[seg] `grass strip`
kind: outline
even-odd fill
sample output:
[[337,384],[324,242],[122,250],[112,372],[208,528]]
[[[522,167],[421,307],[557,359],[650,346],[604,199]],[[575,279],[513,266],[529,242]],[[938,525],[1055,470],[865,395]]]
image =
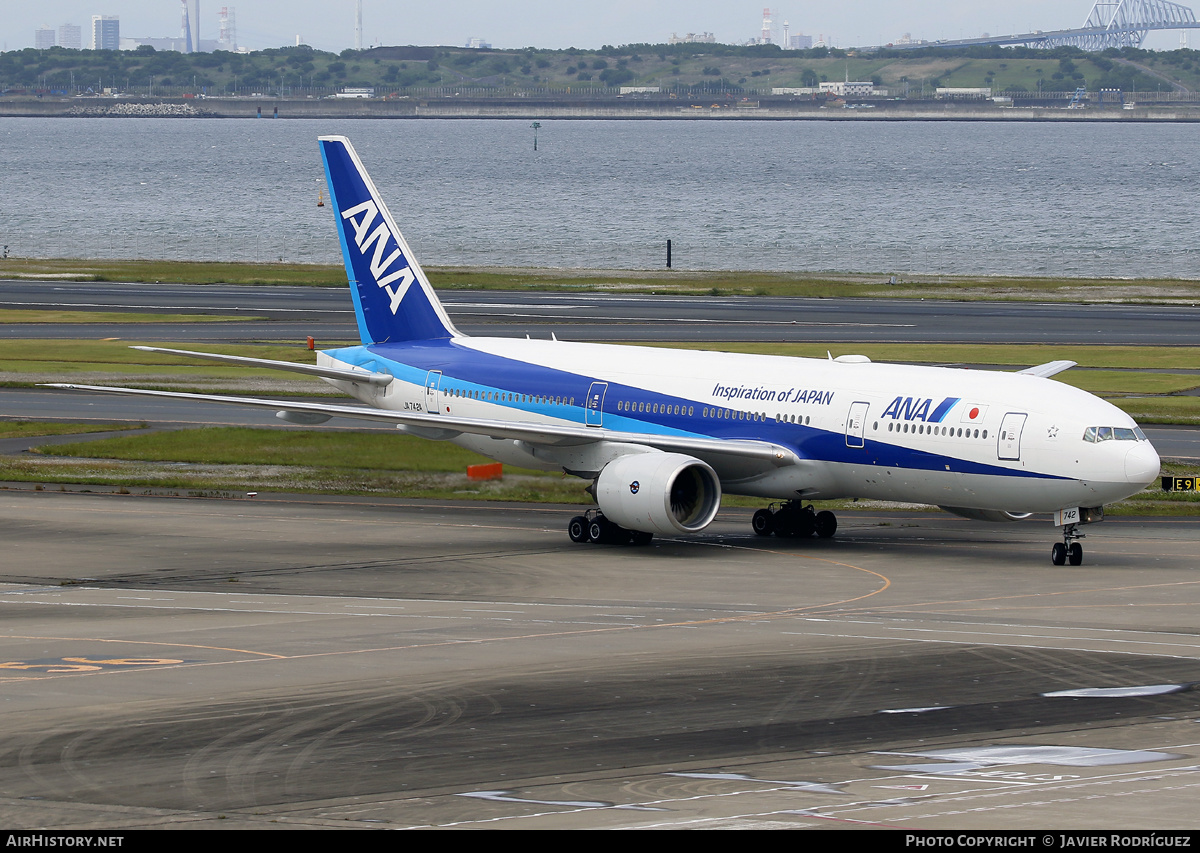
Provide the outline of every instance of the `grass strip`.
[[[892,272],[839,274],[804,272],[649,270],[591,270],[457,267],[425,267],[434,286],[441,289],[587,291],[619,291],[639,293],[827,297],[941,298],[959,300],[1023,300],[1177,302],[1200,302],[1200,281],[1165,279],[1114,280],[1110,279],[985,277],[905,274],[891,284]],[[151,283],[346,286],[345,270],[341,265],[147,260],[8,259],[0,267],[0,277],[13,277]]]
[[139,429],[142,425],[127,423],[95,424],[78,424],[27,420],[23,419],[0,419],[0,439],[84,434]]

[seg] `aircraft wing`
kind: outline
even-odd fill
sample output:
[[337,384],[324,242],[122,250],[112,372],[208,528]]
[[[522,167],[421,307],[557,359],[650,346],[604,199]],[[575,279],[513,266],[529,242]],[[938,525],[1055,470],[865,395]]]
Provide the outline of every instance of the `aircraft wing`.
[[43,385],[57,389],[191,400],[265,409],[311,416],[344,417],[394,424],[413,435],[434,440],[446,440],[465,434],[526,442],[543,446],[576,446],[601,441],[635,444],[667,451],[688,453],[702,457],[715,454],[768,463],[776,467],[799,464],[800,460],[791,450],[770,442],[750,440],[726,440],[697,437],[621,432],[595,427],[458,417],[340,405],[125,388],[57,383]]
[[1040,365],[1031,367],[1016,371],[1018,374],[1038,376],[1038,377],[1047,378],[1057,374],[1077,365],[1077,362],[1066,360],[1057,360]]

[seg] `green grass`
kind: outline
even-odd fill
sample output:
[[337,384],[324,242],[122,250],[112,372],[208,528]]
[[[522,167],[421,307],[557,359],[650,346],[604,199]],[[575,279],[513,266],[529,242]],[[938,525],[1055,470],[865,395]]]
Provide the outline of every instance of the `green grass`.
[[1115,398],[1110,401],[1142,424],[1200,424],[1200,397],[1192,396],[1178,396],[1176,397]]
[[[695,295],[762,295],[823,298],[836,297],[941,298],[959,300],[1163,301],[1200,301],[1200,281],[1143,279],[1135,280],[945,276],[932,274],[904,275],[896,286],[888,285],[891,272],[838,274],[742,271],[636,270],[568,270],[501,268],[425,267],[432,283],[438,289],[582,291],[609,291]],[[346,287],[345,271],[342,266],[309,264],[195,262],[127,260],[11,259],[0,263],[0,277],[17,277],[106,281],[336,286]]]
[[36,452],[54,456],[78,456],[135,461],[170,461],[203,464],[245,465],[297,465],[322,468],[455,473],[465,472],[466,466],[490,461],[475,453],[445,442],[436,442],[384,431],[338,431],[271,429],[240,427],[205,427],[36,448]]
[[149,260],[9,259],[0,262],[0,277],[47,278],[93,281],[200,284],[223,283],[237,284],[346,286],[346,274],[343,266],[306,264],[197,262]]
[[127,423],[97,424],[76,424],[26,420],[22,419],[10,420],[0,420],[0,439],[82,434],[137,429],[140,425]]
[[[644,345],[654,346],[818,358],[825,359],[827,355],[864,354],[876,361],[944,365],[1011,365],[1015,367],[1031,366],[1061,359],[1072,360],[1087,368],[1174,369],[1187,370],[1200,369],[1200,347],[1035,345],[937,344],[814,342],[754,342],[727,341],[699,343],[649,343]],[[1058,374],[1057,379],[1072,375],[1072,370]]]
[[[1200,513],[1200,492],[1164,492],[1161,488],[1161,484],[1156,484],[1150,488],[1119,503],[1105,507],[1105,513],[1117,515],[1152,515],[1191,516]],[[1161,472],[1163,476],[1197,476],[1197,466],[1177,463],[1164,463]]]
[[379,431],[327,431],[214,427],[121,437],[35,448],[40,458],[0,457],[0,479],[29,482],[59,482],[167,488],[194,491],[229,490],[260,490],[565,503],[589,503],[582,481],[557,474],[507,467],[503,480],[479,482],[467,480],[466,466],[491,461],[458,446]]

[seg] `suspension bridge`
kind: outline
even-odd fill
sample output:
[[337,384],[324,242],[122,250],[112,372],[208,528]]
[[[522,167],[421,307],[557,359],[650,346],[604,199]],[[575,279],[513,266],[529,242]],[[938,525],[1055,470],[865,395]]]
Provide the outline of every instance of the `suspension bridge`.
[[1141,47],[1148,33],[1155,30],[1182,30],[1200,28],[1200,24],[1191,8],[1164,0],[1096,0],[1084,24],[1080,28],[968,39],[908,43],[887,45],[888,49],[916,49],[934,47],[964,47],[984,45],[1015,46],[1048,49],[1071,46],[1087,51],[1102,51],[1110,48]]

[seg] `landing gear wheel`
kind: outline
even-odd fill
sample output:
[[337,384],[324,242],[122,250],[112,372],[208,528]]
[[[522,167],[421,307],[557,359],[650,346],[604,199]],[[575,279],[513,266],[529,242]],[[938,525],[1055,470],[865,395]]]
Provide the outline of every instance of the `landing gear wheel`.
[[611,531],[614,526],[604,518],[600,517],[592,521],[589,527],[588,533],[589,539],[593,542],[601,544],[609,544]]
[[641,531],[631,531],[631,544],[635,546],[644,546],[650,544],[653,538],[653,533]]
[[570,520],[568,527],[569,538],[576,543],[586,543],[590,540],[590,536],[589,532],[590,524],[587,518],[583,516],[576,516]]
[[1081,545],[1077,540],[1084,538],[1084,534],[1077,532],[1077,523],[1063,525],[1063,541],[1054,545],[1052,551],[1052,563],[1058,567],[1068,563],[1073,566],[1081,566],[1083,559],[1083,550]]
[[773,513],[768,509],[760,509],[753,514],[752,521],[752,526],[755,534],[759,536],[769,536],[774,530],[774,522]]
[[835,514],[827,510],[817,513],[815,520],[815,529],[816,535],[820,538],[825,539],[833,537],[837,529],[837,520]]
[[800,511],[789,503],[780,508],[774,515],[772,519],[774,534],[780,538],[794,538],[800,534]]

